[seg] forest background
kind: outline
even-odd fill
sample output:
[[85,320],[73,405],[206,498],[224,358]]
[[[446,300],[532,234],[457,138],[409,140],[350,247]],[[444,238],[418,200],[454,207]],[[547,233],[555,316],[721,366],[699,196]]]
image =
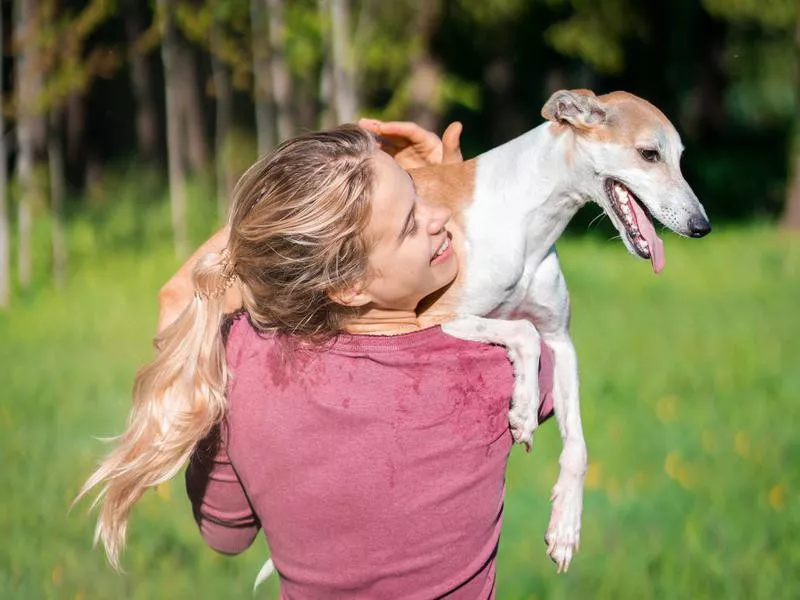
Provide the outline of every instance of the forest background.
[[[158,289],[192,249],[223,223],[231,187],[256,156],[292,134],[365,117],[412,120],[437,131],[456,118],[465,124],[462,147],[469,158],[539,125],[541,105],[560,88],[623,89],[653,101],[677,126],[685,146],[682,170],[710,216],[715,231],[701,242],[666,236],[668,268],[658,279],[626,253],[597,207],[580,212],[560,247],[575,306],[574,334],[582,362],[584,413],[591,457],[583,548],[568,576],[556,577],[544,556],[541,541],[559,444],[555,427],[542,428],[533,458],[515,451],[510,464],[506,522],[499,560],[499,597],[794,598],[800,586],[799,444],[791,424],[799,422],[800,284],[800,11],[794,0],[3,0],[0,7],[0,444],[6,490],[0,504],[0,598],[123,598],[244,597],[266,552],[262,544],[239,559],[220,558],[202,545],[180,485],[163,486],[134,513],[126,576],[115,575],[91,547],[92,520],[68,504],[104,447],[90,436],[115,434],[124,425],[133,373],[151,352]],[[274,580],[260,594],[275,596]]]

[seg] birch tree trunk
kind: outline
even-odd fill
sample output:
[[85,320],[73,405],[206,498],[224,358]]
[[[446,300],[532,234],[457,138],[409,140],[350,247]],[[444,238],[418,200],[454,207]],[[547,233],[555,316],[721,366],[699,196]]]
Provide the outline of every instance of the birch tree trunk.
[[435,106],[442,77],[442,69],[430,52],[430,45],[440,7],[438,0],[426,0],[419,5],[417,17],[417,30],[421,38],[421,48],[418,55],[412,62],[412,71],[410,83],[410,118],[425,128],[432,131],[438,130],[439,115]]
[[34,118],[30,112],[35,92],[35,84],[32,77],[35,43],[33,32],[29,31],[34,9],[31,0],[17,0],[15,4],[15,34],[19,47],[16,59],[15,72],[16,103],[18,108],[17,123],[17,176],[19,181],[20,195],[18,205],[18,277],[21,287],[28,288],[31,280],[31,257],[30,240],[32,215],[31,206],[35,195],[34,166],[35,144],[33,126]]
[[228,66],[219,58],[219,46],[221,33],[215,20],[211,27],[210,34],[210,42],[212,70],[216,101],[215,148],[215,157],[218,213],[221,218],[225,218],[228,211],[230,187],[227,160],[227,146],[233,115],[233,105],[231,77]]
[[189,165],[195,173],[201,173],[206,167],[208,160],[208,150],[205,132],[203,103],[200,93],[197,72],[197,66],[193,48],[176,34],[176,43],[174,55],[176,59],[177,68],[175,74],[178,79],[179,99],[179,113],[182,117],[184,122],[183,130],[186,136],[185,150]]
[[188,248],[185,177],[182,161],[182,148],[181,121],[178,111],[178,84],[176,70],[176,54],[177,34],[173,20],[174,0],[157,0],[160,15],[163,41],[161,46],[165,85],[168,159],[171,214],[175,252],[179,258],[185,257]]
[[251,0],[250,8],[254,87],[254,96],[258,152],[263,155],[276,145],[276,138],[269,57],[270,52],[264,0]]
[[[8,308],[10,301],[10,234],[7,192],[8,188],[7,157],[4,110],[4,95],[0,92],[0,309]],[[4,11],[0,10],[0,82],[4,82],[5,72],[4,65],[5,33],[4,28],[5,24],[3,16]]]
[[795,98],[792,128],[792,137],[789,150],[789,171],[790,177],[787,183],[786,203],[780,224],[787,229],[800,230],[800,8],[798,8],[795,29],[795,42],[794,55],[795,63],[794,86]]
[[64,217],[65,177],[64,158],[62,146],[62,109],[53,109],[50,114],[50,120],[48,134],[48,152],[51,204],[52,220],[51,231],[53,270],[53,276],[56,286],[60,288],[66,283],[67,251],[65,236]]
[[351,21],[349,0],[327,0],[330,11],[331,35],[333,63],[332,65],[335,118],[338,123],[354,122],[358,109],[355,62],[351,37]]
[[292,136],[295,129],[291,109],[292,87],[291,77],[285,51],[285,42],[286,34],[285,29],[284,0],[265,0],[268,11],[269,60],[273,102],[275,107],[275,120],[278,140],[282,141]]
[[125,17],[125,26],[127,41],[127,56],[130,67],[130,75],[131,85],[136,107],[136,128],[137,144],[139,155],[146,160],[154,160],[158,153],[158,120],[150,64],[147,57],[137,49],[137,43],[144,32],[144,28],[138,0],[126,0],[124,9]]

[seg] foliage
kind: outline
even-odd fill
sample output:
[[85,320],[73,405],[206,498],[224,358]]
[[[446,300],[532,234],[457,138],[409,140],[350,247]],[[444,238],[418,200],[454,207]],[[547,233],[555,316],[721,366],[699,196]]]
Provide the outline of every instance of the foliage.
[[[779,122],[793,116],[797,108],[798,99],[795,94],[795,73],[798,67],[794,49],[795,28],[798,17],[798,6],[794,0],[703,0],[703,5],[713,14],[730,21],[733,25],[730,31],[725,59],[732,81],[727,95],[732,114],[741,121],[759,124]],[[759,35],[754,35],[753,27],[763,30]]]
[[646,34],[644,22],[636,8],[636,4],[630,0],[607,0],[603,2],[595,2],[591,0],[545,0],[549,5],[558,7],[568,5],[573,9],[569,17],[550,26],[544,33],[545,39],[558,51],[566,55],[578,58],[592,66],[600,72],[615,73],[621,72],[624,66],[624,53],[623,40],[630,35],[642,36]]
[[[112,0],[92,0],[79,11],[65,10],[59,11],[56,0],[45,0],[39,5],[31,25],[23,34],[32,37],[38,60],[37,68],[40,73],[48,75],[33,108],[35,114],[45,113],[51,109],[61,107],[70,93],[85,91],[95,77],[109,77],[118,69],[120,62],[115,48],[99,44],[87,49],[87,41],[117,10],[116,2]],[[16,39],[15,46],[22,46],[26,40]]]

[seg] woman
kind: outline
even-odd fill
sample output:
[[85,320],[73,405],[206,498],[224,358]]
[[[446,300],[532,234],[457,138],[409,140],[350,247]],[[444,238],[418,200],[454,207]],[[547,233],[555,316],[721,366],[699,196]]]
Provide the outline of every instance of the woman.
[[[486,598],[494,594],[494,562],[501,527],[505,468],[512,441],[506,417],[514,376],[502,348],[453,339],[436,327],[421,329],[416,310],[421,300],[453,282],[458,266],[449,243],[449,211],[420,199],[409,176],[364,129],[348,126],[287,141],[248,170],[235,189],[226,248],[203,256],[193,270],[194,297],[186,310],[157,339],[158,357],[137,374],[131,420],[118,445],[81,490],[81,495],[100,483],[104,497],[97,528],[111,562],[117,566],[129,510],[145,490],[172,477],[193,453],[186,484],[203,537],[220,552],[237,553],[250,545],[260,527],[266,532],[285,598],[419,597]],[[225,291],[232,286],[240,292],[244,311],[224,328]]]

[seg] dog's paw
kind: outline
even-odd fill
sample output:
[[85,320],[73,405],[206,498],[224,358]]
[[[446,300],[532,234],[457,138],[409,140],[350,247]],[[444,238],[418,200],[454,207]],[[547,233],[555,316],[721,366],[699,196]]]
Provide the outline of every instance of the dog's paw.
[[509,425],[515,443],[523,443],[530,449],[534,432],[538,426],[538,402],[539,394],[538,381],[530,374],[521,369],[516,375],[509,414]]
[[547,546],[547,554],[556,565],[559,573],[567,571],[573,557],[579,548],[580,538],[582,503],[582,488],[581,484],[571,485],[565,485],[561,477],[553,489],[552,500],[553,504],[550,522],[544,539]]

